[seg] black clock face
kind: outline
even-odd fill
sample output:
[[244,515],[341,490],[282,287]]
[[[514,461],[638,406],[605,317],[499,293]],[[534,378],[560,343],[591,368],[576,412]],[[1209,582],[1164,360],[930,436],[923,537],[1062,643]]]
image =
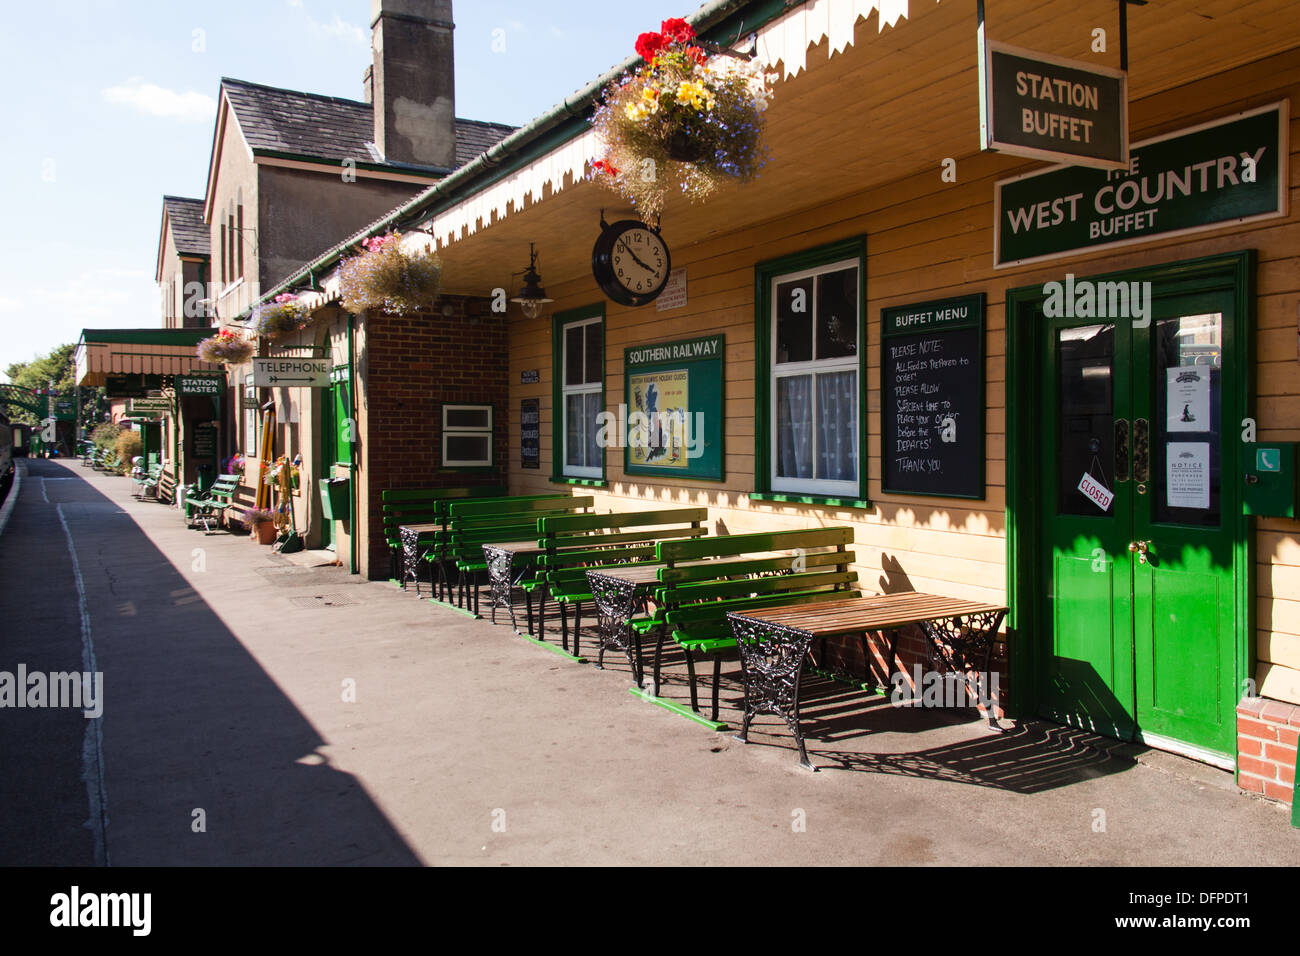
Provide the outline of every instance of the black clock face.
[[658,233],[637,220],[622,220],[604,229],[593,251],[593,274],[602,291],[611,299],[622,304],[636,306],[647,304],[657,298],[667,283],[671,265],[668,247]]

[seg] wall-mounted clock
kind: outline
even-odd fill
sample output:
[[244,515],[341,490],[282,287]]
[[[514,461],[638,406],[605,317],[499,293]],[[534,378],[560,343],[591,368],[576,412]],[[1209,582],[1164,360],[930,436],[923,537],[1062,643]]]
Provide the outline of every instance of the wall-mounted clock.
[[593,275],[599,287],[608,298],[623,305],[640,306],[655,300],[666,286],[671,266],[669,249],[657,230],[638,220],[627,219],[608,224],[601,218],[602,231],[594,246],[592,260]]

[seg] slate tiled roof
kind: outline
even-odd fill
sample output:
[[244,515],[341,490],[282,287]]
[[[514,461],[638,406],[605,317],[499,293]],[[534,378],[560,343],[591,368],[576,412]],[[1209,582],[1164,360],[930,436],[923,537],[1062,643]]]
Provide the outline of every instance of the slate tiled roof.
[[[292,153],[336,161],[350,158],[360,162],[375,163],[375,155],[368,146],[374,140],[373,107],[369,103],[271,87],[223,77],[222,87],[229,99],[249,148]],[[510,126],[457,118],[456,164],[460,167],[515,130]]]
[[210,255],[210,233],[203,221],[204,200],[199,199],[171,196],[163,196],[164,208],[177,252],[182,255]]

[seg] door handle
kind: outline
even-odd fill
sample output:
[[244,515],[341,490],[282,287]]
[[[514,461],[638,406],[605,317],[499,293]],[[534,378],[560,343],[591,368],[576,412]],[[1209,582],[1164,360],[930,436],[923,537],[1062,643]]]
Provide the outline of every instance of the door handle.
[[1149,560],[1154,563],[1154,555],[1151,551],[1152,543],[1148,540],[1131,541],[1128,546],[1129,553],[1135,553],[1139,564],[1147,564]]
[[1129,447],[1129,422],[1124,418],[1115,419],[1114,429],[1115,463],[1116,483],[1129,481],[1130,456]]
[[1146,482],[1150,480],[1149,467],[1149,423],[1147,419],[1138,418],[1133,421],[1133,446],[1132,455],[1134,480],[1138,482]]

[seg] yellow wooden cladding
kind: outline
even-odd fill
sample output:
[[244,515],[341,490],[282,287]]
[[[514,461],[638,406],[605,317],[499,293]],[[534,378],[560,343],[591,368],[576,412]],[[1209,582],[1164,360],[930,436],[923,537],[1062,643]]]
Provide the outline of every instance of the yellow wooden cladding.
[[[623,400],[623,349],[630,345],[725,333],[726,475],[720,483],[623,476],[621,449],[606,451],[607,488],[593,489],[599,511],[640,509],[652,504],[708,505],[714,529],[741,532],[847,524],[855,527],[858,579],[868,591],[898,586],[997,603],[1005,602],[1006,389],[1004,297],[1008,289],[1058,279],[1067,271],[1087,275],[1250,248],[1258,250],[1256,413],[1260,440],[1300,440],[1300,364],[1297,360],[1297,316],[1300,312],[1300,120],[1292,119],[1290,140],[1291,202],[1288,217],[1007,270],[993,270],[993,182],[1036,165],[1001,156],[958,154],[957,183],[942,182],[939,167],[911,156],[912,175],[853,193],[837,181],[820,189],[803,174],[774,163],[764,172],[763,215],[752,209],[729,230],[720,217],[699,242],[672,245],[673,267],[687,269],[689,305],[676,310],[628,309],[606,301],[606,400],[611,411]],[[861,509],[753,501],[756,428],[754,401],[754,264],[862,233],[866,235],[867,450],[864,462],[872,508]],[[981,291],[986,292],[986,499],[975,501],[884,495],[880,483],[880,312],[883,307]],[[1147,86],[1165,91],[1131,103],[1132,139],[1137,140],[1287,97],[1300,105],[1300,48],[1175,88],[1160,80],[1174,68],[1142,61]],[[1300,545],[1294,520],[1257,519],[1257,680],[1266,695],[1300,704]],[[532,320],[511,318],[510,490],[513,495],[551,491],[552,434],[551,315]],[[589,273],[569,268],[545,274],[556,312],[601,301]],[[519,398],[541,399],[541,470],[519,470]],[[800,128],[811,136],[834,126],[821,115],[839,107],[819,82],[799,96],[808,113]],[[817,148],[857,170],[865,133],[848,123]],[[581,188],[549,211],[550,227],[570,234],[589,216]],[[944,33],[960,57],[974,58],[972,33],[967,12]],[[947,112],[964,134],[975,105],[974,89],[959,84],[960,96]],[[991,3],[1004,18],[1050,33],[1050,17]],[[913,87],[923,92],[927,76],[970,75],[965,60],[950,67],[933,56]],[[887,56],[847,72],[865,79],[904,61]],[[929,130],[933,117],[913,102],[908,115]],[[537,384],[519,385],[521,370],[539,369]],[[1179,51],[1190,58],[1210,41],[1196,40]],[[949,143],[954,135],[941,129],[921,139]],[[1222,43],[1238,43],[1246,31],[1224,32]],[[1247,8],[1263,16],[1277,4],[1250,4]],[[673,243],[674,221],[665,215],[665,236]],[[817,76],[817,56],[809,54],[810,73]]]

